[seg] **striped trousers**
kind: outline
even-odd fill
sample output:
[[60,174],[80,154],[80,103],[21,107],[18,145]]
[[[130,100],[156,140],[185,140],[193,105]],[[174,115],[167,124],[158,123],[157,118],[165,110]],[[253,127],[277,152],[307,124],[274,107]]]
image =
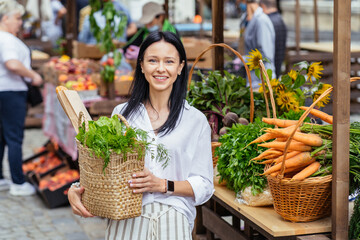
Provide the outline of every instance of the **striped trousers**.
[[181,213],[177,211],[171,206],[155,202],[154,203],[148,204],[142,207],[142,215],[138,217],[118,221],[109,219],[107,226],[105,239],[108,240],[191,240],[191,228],[186,217]]

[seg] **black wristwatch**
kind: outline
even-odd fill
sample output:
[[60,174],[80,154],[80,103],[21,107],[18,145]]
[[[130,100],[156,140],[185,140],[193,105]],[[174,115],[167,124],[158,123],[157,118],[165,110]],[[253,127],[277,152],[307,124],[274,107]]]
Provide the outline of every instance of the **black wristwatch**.
[[167,182],[167,188],[166,188],[167,190],[165,194],[168,195],[172,195],[174,191],[174,181],[166,180]]

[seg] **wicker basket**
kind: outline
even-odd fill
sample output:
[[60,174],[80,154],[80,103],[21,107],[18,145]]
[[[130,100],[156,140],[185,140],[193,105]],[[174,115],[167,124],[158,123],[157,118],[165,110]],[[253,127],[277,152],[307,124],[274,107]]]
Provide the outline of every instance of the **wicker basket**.
[[[79,156],[80,180],[80,184],[86,189],[82,195],[82,201],[87,210],[94,215],[97,216],[118,220],[135,217],[141,215],[142,199],[142,194],[134,194],[129,187],[128,182],[134,172],[142,171],[144,167],[144,158],[139,159],[137,153],[128,153],[125,162],[122,154],[111,153],[110,157],[110,161],[108,165],[105,169],[105,175],[103,171],[103,166],[104,162],[102,158],[96,157],[91,150],[77,141]],[[121,115],[119,116],[128,128],[129,126],[125,119]]]
[[331,215],[331,192],[332,174],[324,177],[315,177],[306,179],[302,181],[290,181],[290,178],[278,179],[269,175],[267,178],[268,182],[274,201],[274,205],[275,211],[285,219],[294,222],[307,222],[316,220]]
[[[323,177],[310,177],[303,180],[293,180],[284,177],[285,165],[283,160],[282,162],[281,174],[275,177],[268,175],[267,178],[268,182],[274,202],[275,211],[285,219],[294,222],[307,222],[316,220],[331,215],[331,195],[332,175],[328,175]],[[288,140],[284,152],[287,152],[288,147],[296,130],[302,123],[316,103],[329,93],[331,92],[332,88],[329,88],[306,110],[299,120],[296,127]]]
[[215,156],[215,151],[217,147],[221,146],[221,143],[219,142],[211,142],[212,150],[213,167],[214,168],[215,168],[218,160],[218,156]]

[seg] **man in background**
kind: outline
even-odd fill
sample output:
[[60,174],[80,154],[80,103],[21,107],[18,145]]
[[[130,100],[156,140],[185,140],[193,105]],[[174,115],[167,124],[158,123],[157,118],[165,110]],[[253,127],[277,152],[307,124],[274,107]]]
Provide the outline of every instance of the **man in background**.
[[281,67],[285,57],[286,51],[287,28],[283,20],[281,15],[278,10],[276,2],[276,0],[260,0],[260,5],[265,13],[268,15],[274,27],[275,33],[275,69],[277,78],[280,76],[281,72]]

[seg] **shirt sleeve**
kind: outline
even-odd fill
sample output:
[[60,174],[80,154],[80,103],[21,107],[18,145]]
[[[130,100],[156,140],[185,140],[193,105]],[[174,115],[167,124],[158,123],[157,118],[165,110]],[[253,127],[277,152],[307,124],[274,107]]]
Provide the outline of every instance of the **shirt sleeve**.
[[20,57],[16,48],[15,45],[11,44],[7,44],[6,47],[7,48],[2,48],[0,54],[1,54],[1,58],[4,63],[10,60],[16,60],[21,61]]
[[198,137],[197,146],[197,150],[195,155],[192,161],[192,167],[189,178],[187,180],[192,187],[195,197],[195,206],[200,205],[208,201],[214,192],[213,175],[212,155],[211,148],[211,132],[210,127],[207,122],[205,117],[206,123],[203,124],[203,128]]

